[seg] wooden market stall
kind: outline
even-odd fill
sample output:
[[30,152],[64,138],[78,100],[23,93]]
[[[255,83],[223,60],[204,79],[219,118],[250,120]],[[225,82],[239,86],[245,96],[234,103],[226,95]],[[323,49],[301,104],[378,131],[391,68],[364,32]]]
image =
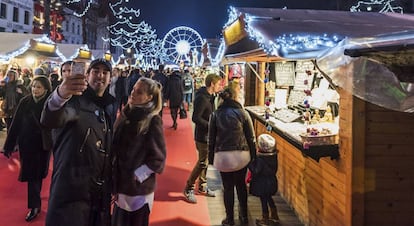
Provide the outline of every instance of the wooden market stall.
[[[414,179],[413,153],[414,114],[405,112],[410,110],[414,105],[409,103],[405,108],[390,108],[376,101],[381,99],[378,90],[371,90],[371,80],[364,79],[372,76],[373,72],[369,73],[363,70],[364,62],[357,64],[347,65],[345,60],[337,62],[339,58],[327,57],[321,61],[325,71],[318,66],[319,56],[332,56],[329,51],[340,45],[349,38],[355,38],[354,43],[365,43],[357,38],[366,38],[373,40],[379,35],[414,29],[414,17],[400,14],[358,13],[331,11],[242,8],[232,8],[229,18],[223,33],[228,47],[223,63],[229,76],[233,65],[240,64],[249,71],[245,73],[245,105],[253,117],[257,136],[271,128],[271,135],[275,137],[277,142],[279,168],[277,173],[279,193],[295,211],[305,225],[414,225],[414,198],[411,193]],[[338,131],[329,137],[329,142],[322,141],[319,145],[307,144],[301,135],[309,128],[301,117],[291,121],[276,117],[279,109],[271,109],[270,117],[266,116],[268,92],[269,72],[273,70],[276,87],[278,76],[276,70],[279,66],[284,68],[280,73],[287,71],[296,79],[304,74],[312,75],[316,74],[329,82],[329,86],[337,93],[339,110],[333,124],[338,127]],[[371,49],[351,48],[348,52],[359,53],[359,57],[382,56],[382,60],[388,59],[396,52],[386,53]],[[396,67],[402,61],[393,61],[386,66],[394,68],[394,72],[409,71],[414,65],[411,51],[403,67]],[[402,90],[391,84],[383,93],[400,97],[410,97],[411,93],[408,89]],[[287,93],[288,97],[294,93],[296,84],[293,80],[288,86]],[[399,45],[399,50],[404,51],[413,45]],[[299,107],[293,106],[294,112],[304,108],[297,103]],[[338,74],[334,79],[330,78],[332,70]],[[412,81],[399,80],[409,86]],[[290,64],[289,71],[286,66],[280,65],[286,62]],[[358,65],[361,71],[354,70],[353,65]],[[370,98],[370,94],[376,94],[379,98]],[[303,69],[303,64],[312,67]],[[381,40],[387,45],[389,41]],[[358,86],[359,91],[352,90]],[[300,116],[305,112],[299,111]]]

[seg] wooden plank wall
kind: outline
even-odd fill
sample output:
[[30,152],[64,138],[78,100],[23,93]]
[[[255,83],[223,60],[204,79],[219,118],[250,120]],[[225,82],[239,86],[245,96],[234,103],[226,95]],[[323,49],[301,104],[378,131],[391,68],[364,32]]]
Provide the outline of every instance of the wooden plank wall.
[[[301,151],[297,149],[281,137],[272,132],[272,136],[276,138],[277,143],[279,167],[277,174],[279,185],[279,192],[289,205],[293,207],[299,218],[304,224],[310,226],[317,225],[338,226],[347,225],[345,216],[346,194],[345,178],[343,159],[337,160],[331,160],[328,158],[323,158],[318,162],[312,159],[303,156]],[[255,121],[257,135],[265,132],[265,128],[262,123]]]
[[[354,99],[349,93],[339,90],[340,96],[340,139],[340,160],[331,160],[328,158],[321,158],[319,162],[302,155],[302,152],[281,137],[272,132],[271,135],[276,138],[277,143],[279,167],[277,174],[279,185],[278,189],[280,194],[295,211],[300,219],[305,225],[314,226],[319,226],[323,225],[330,226],[347,226],[352,225],[352,190],[353,182],[352,170],[353,126],[354,109],[352,108]],[[264,125],[258,121],[255,120],[256,136],[266,132]],[[364,129],[363,124],[359,123],[360,127]]]
[[365,218],[364,225],[394,225],[405,226],[414,225],[414,119],[414,113],[405,113],[388,110],[372,104],[366,104],[366,130],[365,171]]

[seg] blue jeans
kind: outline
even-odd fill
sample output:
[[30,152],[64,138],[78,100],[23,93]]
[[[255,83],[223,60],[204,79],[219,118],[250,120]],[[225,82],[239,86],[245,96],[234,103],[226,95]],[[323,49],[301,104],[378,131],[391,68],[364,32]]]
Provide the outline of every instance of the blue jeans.
[[186,93],[188,94],[184,94],[184,101],[187,102],[187,103],[189,106],[191,102],[192,104],[192,93]]

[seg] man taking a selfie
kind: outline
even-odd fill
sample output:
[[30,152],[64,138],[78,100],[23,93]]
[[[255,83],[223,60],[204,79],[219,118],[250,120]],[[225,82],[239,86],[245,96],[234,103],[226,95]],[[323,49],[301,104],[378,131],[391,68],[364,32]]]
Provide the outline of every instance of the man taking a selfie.
[[50,96],[46,103],[42,113],[41,123],[48,128],[52,128],[54,147],[53,145],[54,160],[48,210],[46,218],[46,226],[70,226],[74,225],[81,226],[110,226],[110,203],[111,199],[110,180],[111,176],[110,149],[112,129],[111,115],[110,111],[114,98],[108,93],[107,88],[110,82],[112,68],[110,63],[104,59],[97,59],[92,61],[87,69],[86,74],[74,73],[73,69],[71,75],[64,77],[62,82]]

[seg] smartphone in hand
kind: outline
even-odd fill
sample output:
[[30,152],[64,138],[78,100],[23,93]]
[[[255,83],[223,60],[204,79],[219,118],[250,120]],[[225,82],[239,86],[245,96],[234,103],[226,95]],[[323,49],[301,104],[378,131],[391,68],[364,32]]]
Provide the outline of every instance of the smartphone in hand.
[[71,68],[72,75],[80,74],[83,75],[85,74],[85,62],[75,62],[73,63],[72,64],[72,70]]

